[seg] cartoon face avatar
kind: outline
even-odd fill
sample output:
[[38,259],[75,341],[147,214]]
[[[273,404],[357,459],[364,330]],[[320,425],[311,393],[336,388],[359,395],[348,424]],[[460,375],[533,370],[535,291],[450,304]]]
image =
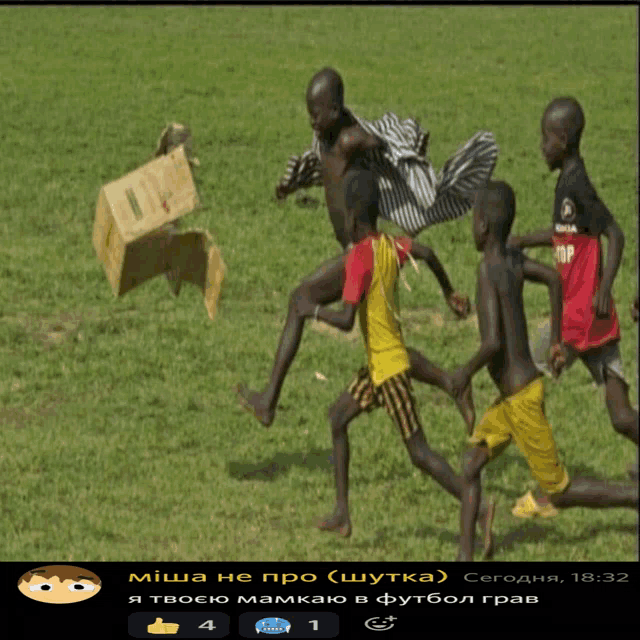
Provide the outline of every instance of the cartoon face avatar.
[[82,568],[66,565],[50,565],[29,571],[18,580],[18,589],[27,597],[36,601],[59,604],[74,603],[91,598],[101,590],[101,579],[92,572]]
[[287,620],[278,618],[265,618],[260,620],[256,623],[255,628],[257,633],[273,634],[290,633],[291,625]]

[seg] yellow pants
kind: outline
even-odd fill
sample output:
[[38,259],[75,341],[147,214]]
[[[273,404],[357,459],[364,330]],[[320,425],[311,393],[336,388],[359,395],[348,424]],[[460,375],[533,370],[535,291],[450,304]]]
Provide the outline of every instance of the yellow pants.
[[532,473],[542,489],[548,493],[561,493],[567,488],[570,479],[566,470],[559,460],[550,424],[545,417],[543,408],[544,390],[542,379],[538,378],[517,393],[505,399],[499,400],[487,411],[469,439],[474,446],[485,442],[491,452],[492,457],[499,455],[513,439],[525,457]]

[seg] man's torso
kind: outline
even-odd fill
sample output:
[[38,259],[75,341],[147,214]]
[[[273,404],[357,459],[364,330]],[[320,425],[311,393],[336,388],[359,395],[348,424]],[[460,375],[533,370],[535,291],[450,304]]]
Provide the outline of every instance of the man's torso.
[[345,229],[345,221],[346,209],[344,197],[344,187],[343,183],[345,175],[350,168],[357,165],[361,165],[366,169],[366,163],[362,154],[356,152],[349,157],[343,150],[340,143],[342,134],[359,125],[354,125],[343,128],[332,147],[321,142],[320,147],[321,168],[326,200],[330,219],[337,239],[344,248],[349,244]]

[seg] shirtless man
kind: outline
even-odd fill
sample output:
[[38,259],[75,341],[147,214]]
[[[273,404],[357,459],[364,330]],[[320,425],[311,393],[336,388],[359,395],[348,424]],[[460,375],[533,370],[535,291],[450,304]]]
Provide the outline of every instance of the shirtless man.
[[[299,348],[305,321],[303,310],[310,304],[324,306],[340,300],[344,284],[346,251],[350,242],[345,227],[344,176],[351,167],[367,167],[367,153],[384,145],[380,139],[364,131],[344,105],[344,85],[336,70],[325,68],[313,77],[307,89],[306,100],[312,128],[320,139],[322,173],[327,206],[335,235],[343,250],[342,254],[326,262],[313,274],[302,282],[292,293],[285,327],[281,337],[269,383],[263,392],[256,392],[241,384],[235,387],[240,401],[264,426],[269,427],[273,421],[283,382]],[[441,388],[451,395],[451,381],[448,374],[434,365],[420,354],[409,349],[411,367],[410,376],[415,379]],[[439,280],[449,306],[460,318],[469,313],[469,300],[447,287],[448,280],[440,262],[433,253],[428,265]],[[474,416],[470,387],[456,402],[469,428],[473,424]]]

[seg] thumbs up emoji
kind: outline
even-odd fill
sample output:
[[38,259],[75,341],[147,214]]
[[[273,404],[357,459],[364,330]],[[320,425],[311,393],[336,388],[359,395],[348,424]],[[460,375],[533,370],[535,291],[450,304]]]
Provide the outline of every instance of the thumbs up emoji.
[[156,618],[155,622],[147,626],[147,632],[151,634],[178,634],[179,624],[173,623],[164,623],[162,618]]

